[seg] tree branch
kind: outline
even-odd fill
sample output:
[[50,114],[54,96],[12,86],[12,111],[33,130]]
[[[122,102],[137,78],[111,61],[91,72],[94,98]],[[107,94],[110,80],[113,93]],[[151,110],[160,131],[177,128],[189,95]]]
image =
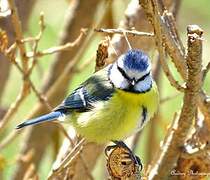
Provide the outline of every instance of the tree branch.
[[152,33],[144,32],[140,32],[136,30],[132,30],[120,29],[110,29],[98,28],[100,29],[95,29],[96,32],[102,32],[108,34],[119,34],[123,35],[125,32],[127,35],[138,36],[143,36],[152,37],[155,35]]
[[184,144],[190,129],[192,126],[192,122],[195,117],[195,114],[197,107],[198,94],[201,88],[201,66],[202,58],[201,60],[202,46],[202,42],[201,38],[202,34],[202,30],[197,26],[192,26],[188,26],[188,54],[186,59],[188,68],[188,73],[189,73],[186,85],[186,88],[184,98],[184,102],[180,116],[174,125],[170,134],[165,139],[165,143],[162,148],[162,151],[158,160],[151,169],[149,173],[148,179],[166,179],[170,175],[170,171],[177,160],[180,153],[180,149]]
[[[15,0],[15,5],[16,3],[18,13],[20,17],[20,19],[22,23],[23,31],[24,31],[27,29],[28,21],[31,12],[35,3],[35,0],[24,0],[18,1],[20,0]],[[2,97],[6,85],[5,85],[9,76],[10,68],[10,64],[6,58],[1,53],[0,56],[0,60],[1,58],[0,65],[0,70],[1,74],[0,79],[0,102]],[[11,23],[11,16],[8,16],[4,18],[0,18],[0,27],[6,30],[8,36],[9,44],[9,45],[14,42],[15,38],[14,29]]]
[[15,33],[16,41],[18,45],[20,51],[20,55],[22,60],[22,64],[24,72],[27,72],[28,66],[28,58],[26,56],[26,52],[25,45],[21,43],[20,43],[23,38],[22,26],[21,25],[18,12],[14,2],[13,0],[8,0],[9,5],[11,10],[11,13],[12,21]]

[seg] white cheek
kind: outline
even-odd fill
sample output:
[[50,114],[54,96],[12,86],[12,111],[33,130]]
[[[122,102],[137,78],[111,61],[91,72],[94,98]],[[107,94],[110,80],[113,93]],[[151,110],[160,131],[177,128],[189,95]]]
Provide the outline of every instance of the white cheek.
[[114,64],[111,70],[110,75],[110,79],[112,83],[113,83],[116,88],[124,89],[128,87],[129,85],[129,83],[127,81],[122,75],[117,68],[117,66],[118,65]]

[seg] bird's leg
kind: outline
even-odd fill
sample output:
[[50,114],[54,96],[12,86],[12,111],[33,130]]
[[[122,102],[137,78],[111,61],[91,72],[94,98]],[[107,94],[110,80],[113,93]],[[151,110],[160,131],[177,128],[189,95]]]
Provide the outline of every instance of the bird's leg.
[[105,151],[105,155],[108,157],[109,156],[108,153],[111,149],[114,149],[118,146],[116,145],[109,145],[111,146],[107,146],[104,151]]
[[118,141],[114,140],[116,141],[111,141],[116,145],[107,146],[105,150],[105,154],[108,155],[108,151],[117,147],[121,147],[127,150],[128,150],[130,158],[134,161],[136,165],[139,165],[141,171],[143,167],[143,166],[139,157],[133,154],[132,150],[122,141]]
[[116,146],[125,148],[126,149],[127,149],[131,158],[135,163],[136,164],[140,166],[141,168],[139,169],[142,169],[143,166],[139,157],[133,154],[132,150],[122,141],[115,141],[117,140],[113,141],[114,144],[115,142]]

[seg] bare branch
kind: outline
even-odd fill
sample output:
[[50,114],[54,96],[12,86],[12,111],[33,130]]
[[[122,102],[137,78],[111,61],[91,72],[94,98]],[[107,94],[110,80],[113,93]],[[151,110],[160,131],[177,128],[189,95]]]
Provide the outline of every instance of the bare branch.
[[37,51],[36,53],[32,52],[29,52],[25,55],[29,58],[36,57],[40,57],[44,56],[49,55],[63,51],[68,51],[73,47],[77,46],[83,37],[87,30],[86,29],[82,29],[80,34],[76,41],[75,41],[72,43],[69,42],[63,45],[58,46],[54,47],[52,47],[48,49],[41,51]]
[[23,38],[23,34],[22,29],[20,22],[19,16],[17,10],[17,9],[13,0],[8,0],[8,1],[10,8],[11,12],[12,20],[13,25],[16,36],[16,41],[18,45],[19,48],[22,61],[22,64],[24,72],[27,72],[28,66],[28,58],[26,56],[26,50],[24,44],[20,43]]
[[192,125],[193,117],[194,119],[197,106],[198,94],[201,88],[201,63],[202,39],[201,41],[202,30],[197,26],[188,26],[188,51],[187,62],[189,75],[188,76],[184,98],[184,104],[182,108],[182,111],[179,118],[174,125],[170,134],[165,139],[165,143],[162,148],[162,151],[158,160],[154,165],[150,171],[148,179],[162,179],[170,175],[170,171],[177,160],[179,156],[180,151],[180,147],[183,146],[188,134],[190,129]]
[[9,120],[16,112],[20,105],[25,99],[27,95],[26,96],[25,92],[23,88],[20,91],[20,92],[16,99],[10,106],[7,112],[4,116],[2,120],[0,122],[0,131],[2,131],[6,125],[9,121]]
[[[33,0],[24,0],[18,1],[20,0],[15,0],[15,3],[17,7],[18,12],[20,16],[20,20],[22,21],[22,26],[24,31],[27,29],[28,21],[31,12],[35,2],[37,1]],[[0,55],[0,60],[1,58],[0,65],[0,70],[1,74],[0,79],[0,101],[3,93],[6,86],[7,85],[5,85],[8,79],[10,71],[10,64],[6,58],[6,57],[1,54]],[[8,17],[0,19],[0,27],[4,29],[7,33],[9,41],[9,45],[15,41],[15,37],[14,30],[13,26],[11,22],[11,16],[8,16]],[[9,7],[6,7],[9,12],[10,11]],[[5,8],[4,10],[6,10]]]
[[[37,53],[38,45],[38,44],[41,39],[43,33],[45,29],[44,18],[44,14],[42,13],[40,13],[40,18],[39,23],[40,27],[40,31],[36,37],[35,36],[35,41],[33,47],[33,54],[36,54]],[[32,60],[32,62],[31,66],[30,66],[28,71],[27,74],[30,75],[37,62],[37,59],[35,55]]]
[[[60,45],[66,44],[67,42],[71,42],[75,40],[78,36],[81,28],[89,28],[93,25],[95,12],[100,1],[94,0],[90,1],[72,1],[67,11],[66,18],[64,19],[65,23],[65,24],[61,33],[61,36],[59,42]],[[46,80],[43,84],[43,91],[45,91],[52,85],[69,62],[70,61],[76,57],[78,52],[78,49],[85,49],[86,44],[78,46],[74,46],[71,50],[72,51],[62,51],[58,53],[56,53],[52,64],[50,68],[50,72],[48,76],[44,79]],[[82,40],[84,40],[90,38],[92,31],[88,31],[87,37]],[[89,11],[89,13],[87,13],[87,7]],[[83,41],[84,43],[87,41]]]
[[131,30],[121,29],[123,28],[119,29],[110,29],[98,28],[100,29],[95,29],[96,32],[102,32],[108,34],[121,34],[123,35],[125,33],[129,35],[136,36],[141,36],[152,37],[155,35],[152,33],[144,32],[140,32],[136,30]]
[[[9,0],[8,2],[11,10],[12,23],[14,28],[16,39],[18,49],[19,47],[21,58],[21,60],[23,68],[23,76],[27,73],[28,67],[28,58],[24,55],[26,54],[26,50],[24,44],[20,43],[19,43],[23,37],[22,28],[20,22],[20,20],[18,14],[17,9],[13,0]],[[8,121],[17,110],[20,105],[28,94],[29,92],[29,86],[26,80],[25,82],[25,79],[20,92],[16,99],[16,101],[11,105],[0,124],[0,129],[1,131]]]
[[154,3],[154,7],[153,11],[154,13],[153,24],[156,37],[156,43],[158,47],[158,49],[160,56],[160,61],[163,69],[171,85],[175,87],[178,91],[184,92],[184,88],[180,85],[179,84],[175,79],[172,74],[167,64],[166,59],[166,58],[163,46],[164,45],[162,37],[162,33],[163,35],[160,25],[159,27],[160,21],[160,19],[158,18],[160,15],[158,11],[157,4]]
[[[12,63],[13,63],[22,74],[24,82],[24,83],[20,92],[16,100],[10,107],[4,117],[0,123],[0,130],[4,129],[4,128],[9,121],[9,120],[14,114],[18,109],[20,105],[27,96],[28,95],[27,90],[28,92],[30,85],[32,88],[32,89],[35,93],[41,102],[45,102],[45,104],[47,104],[44,99],[42,95],[38,92],[32,82],[30,81],[29,76],[32,71],[32,69],[35,64],[33,63],[31,68],[25,72],[20,66],[17,62],[14,56],[13,52],[16,47],[17,43],[13,43],[9,48],[4,50],[3,53],[4,53],[6,57],[8,57],[11,62]],[[40,18],[40,32],[38,36],[37,37],[37,41],[39,41],[41,37],[42,33],[43,29],[44,31],[43,15],[41,15]],[[38,42],[36,43],[36,47],[37,49]],[[20,33],[18,29],[17,31]],[[2,47],[1,49],[3,50]],[[18,19],[17,17],[16,19]],[[23,50],[25,50],[24,48]],[[48,106],[49,108],[49,105]]]
[[[182,50],[182,45],[179,44],[179,38],[175,38],[171,36],[172,32],[176,33],[175,29],[174,27],[172,31],[172,27],[167,25],[163,17],[159,15],[157,16],[154,15],[154,9],[152,3],[152,1],[142,0],[139,1],[140,4],[144,9],[146,13],[148,20],[153,24],[151,25],[155,26],[154,20],[155,18],[158,23],[158,25],[161,30],[161,35],[162,33],[161,39],[162,37],[162,43],[163,41],[166,47],[167,51],[167,52],[172,59],[176,67],[178,72],[180,72],[181,75],[185,80],[187,76],[187,70],[185,62],[184,53]],[[164,15],[165,17],[167,13],[165,11]],[[155,8],[158,8],[156,5]],[[162,10],[161,10],[159,11],[164,11]],[[174,36],[177,37],[177,36],[178,35]]]
[[76,155],[77,156],[79,155],[76,153],[80,153],[81,150],[84,143],[85,143],[85,139],[82,139],[71,151],[62,161],[62,162],[58,164],[54,163],[53,167],[52,172],[51,171],[48,178],[49,180],[57,177],[59,173],[61,173],[62,170],[67,167],[70,162],[75,159]]

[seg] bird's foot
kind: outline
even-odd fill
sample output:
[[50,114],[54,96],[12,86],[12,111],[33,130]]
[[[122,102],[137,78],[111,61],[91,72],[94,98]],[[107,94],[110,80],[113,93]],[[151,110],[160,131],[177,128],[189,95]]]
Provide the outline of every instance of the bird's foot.
[[108,152],[111,150],[117,148],[115,147],[120,147],[126,149],[128,152],[129,157],[138,167],[139,165],[140,171],[143,169],[143,166],[139,157],[133,154],[132,150],[122,141],[114,141],[112,142],[116,145],[112,145],[108,146],[105,148],[105,152],[106,156],[108,156]]

